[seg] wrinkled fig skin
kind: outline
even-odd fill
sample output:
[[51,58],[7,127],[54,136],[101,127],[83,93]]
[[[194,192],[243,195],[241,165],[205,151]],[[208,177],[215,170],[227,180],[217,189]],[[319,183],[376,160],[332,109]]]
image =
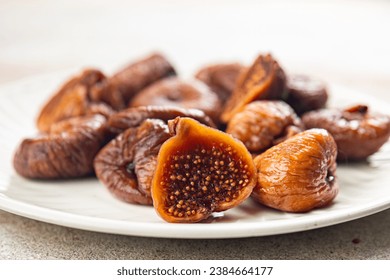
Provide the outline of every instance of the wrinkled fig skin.
[[219,120],[219,115],[221,111],[221,104],[217,95],[206,85],[198,80],[184,81],[176,77],[171,77],[157,82],[148,87],[135,96],[131,102],[130,107],[146,106],[151,105],[168,106],[172,106],[190,109],[198,109],[202,111],[207,115],[215,122]]
[[286,101],[294,110],[299,116],[306,112],[319,109],[324,108],[326,104],[328,99],[328,95],[325,84],[321,81],[304,75],[293,75],[288,78],[287,84],[288,92],[288,96]]
[[91,103],[88,107],[86,113],[86,115],[92,115],[99,114],[104,116],[107,118],[108,118],[115,113],[117,113],[110,106],[104,103]]
[[298,134],[275,146],[253,159],[258,172],[258,179],[257,186],[253,189],[252,197],[257,201],[269,207],[288,212],[306,212],[316,208],[323,207],[330,204],[336,196],[338,192],[338,186],[335,173],[336,169],[336,164],[337,148],[335,142],[330,134],[326,130],[320,129],[311,129]]
[[143,59],[135,62],[134,62],[118,72],[108,79],[106,83],[99,87],[96,87],[93,92],[93,99],[106,102],[111,105],[114,109],[119,110],[126,108],[130,100],[140,91],[146,87],[159,80],[167,77],[177,75],[172,65],[160,54],[153,54]]
[[245,105],[257,100],[275,100],[282,99],[283,95],[287,92],[286,83],[286,77],[284,72],[277,62],[270,54],[265,55],[260,55],[250,67],[239,76],[233,93],[227,102],[221,116],[221,120],[223,123],[227,123],[233,115],[242,110]]
[[139,107],[129,108],[112,115],[108,121],[108,127],[110,131],[117,134],[123,132],[125,129],[138,126],[146,119],[159,119],[167,123],[168,121],[177,117],[189,117],[195,119],[200,122],[206,125],[211,127],[215,127],[215,125],[211,119],[202,111],[195,109],[186,109],[173,106],[141,106]]
[[54,96],[45,104],[40,113],[37,120],[37,126],[40,131],[47,132],[52,124],[72,117],[82,116],[88,114],[90,105],[89,94],[91,88],[96,85],[102,83],[105,79],[104,74],[98,70],[92,69],[84,70],[79,76],[73,78],[64,84]]
[[251,153],[258,154],[264,151],[272,146],[282,138],[290,137],[295,134],[303,130],[303,125],[301,121],[297,116],[290,106],[282,101],[255,101],[245,106],[242,111],[234,115],[228,124],[226,131],[236,138],[242,141],[247,148]]
[[333,136],[338,146],[338,161],[355,161],[364,160],[371,155],[375,153],[388,141],[390,134],[390,117],[379,113],[372,113],[368,111],[368,107],[363,105],[360,105],[342,110],[338,109],[322,109],[317,111],[309,112],[303,115],[302,120],[307,128],[313,128],[315,127],[327,129]]
[[151,205],[152,201],[150,191],[153,174],[156,167],[157,155],[163,142],[165,142],[170,136],[168,127],[162,120],[148,119],[142,123],[139,127],[133,128],[129,128],[110,142],[99,152],[94,161],[95,172],[100,181],[105,185],[114,196],[126,202],[138,204]]
[[18,174],[24,177],[34,179],[60,179],[81,177],[93,174],[93,159],[105,141],[106,135],[105,127],[106,119],[103,115],[94,115],[90,116],[75,117],[53,124],[49,132],[35,138],[23,140],[19,146],[14,156],[14,167]]
[[239,75],[245,68],[244,66],[238,63],[230,63],[226,64],[217,64],[208,66],[201,69],[195,74],[195,77],[210,87],[218,96],[220,100],[222,105],[224,105],[231,95],[234,89],[237,79]]
[[207,218],[214,212],[224,211],[238,205],[248,197],[256,183],[256,172],[251,155],[242,143],[224,132],[205,126],[190,118],[177,118],[168,122],[170,131],[173,136],[162,145],[157,160],[157,166],[152,183],[152,195],[154,207],[159,215],[166,221],[176,223],[186,223],[197,222]]

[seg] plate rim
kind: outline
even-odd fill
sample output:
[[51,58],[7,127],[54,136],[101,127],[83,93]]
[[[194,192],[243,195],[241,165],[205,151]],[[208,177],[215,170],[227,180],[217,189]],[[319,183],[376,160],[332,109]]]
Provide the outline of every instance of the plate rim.
[[[232,227],[232,223],[206,223],[184,224],[175,224],[163,222],[155,223],[146,223],[130,221],[112,220],[107,218],[91,217],[43,207],[15,200],[0,193],[0,209],[20,216],[52,224],[78,229],[113,234],[117,234],[144,237],[189,239],[223,239],[256,237],[274,235],[305,231],[334,225],[350,221],[386,210],[390,208],[390,199],[383,198],[381,202],[366,203],[351,213],[349,208],[340,209],[335,213],[330,212],[325,215],[304,215],[294,218],[293,222],[289,220],[284,219],[268,221],[262,225],[261,221],[257,223],[240,224],[240,227]],[[208,235],[202,235],[206,230]]]

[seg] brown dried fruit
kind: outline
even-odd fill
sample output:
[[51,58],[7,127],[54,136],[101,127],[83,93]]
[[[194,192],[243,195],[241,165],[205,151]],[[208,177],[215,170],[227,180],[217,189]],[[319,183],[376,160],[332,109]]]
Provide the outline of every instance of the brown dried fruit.
[[211,88],[213,92],[217,94],[223,106],[228,99],[229,99],[235,87],[236,82],[239,75],[245,68],[244,66],[238,63],[229,63],[227,64],[217,64],[208,66],[201,69],[195,74],[195,77],[203,82]]
[[229,122],[227,127],[226,132],[231,134],[236,138],[242,141],[249,151],[253,153],[258,154],[269,148],[287,137],[290,137],[303,130],[303,126],[300,120],[290,106],[282,101],[255,101],[245,106],[242,111],[234,115]]
[[153,174],[156,167],[157,155],[160,149],[162,143],[166,141],[170,136],[168,127],[162,120],[148,119],[142,123],[139,127],[133,128],[129,128],[110,142],[99,152],[94,161],[95,172],[100,181],[108,188],[110,192],[118,198],[126,202],[150,205],[152,202],[150,191]]
[[188,109],[197,109],[202,111],[215,122],[219,120],[219,114],[221,111],[221,104],[216,93],[215,93],[207,86],[203,83],[196,80],[184,81],[176,77],[172,77],[159,81],[148,87],[135,96],[131,102],[130,107],[146,106],[150,105],[155,106],[166,106],[183,108]]
[[338,185],[336,181],[336,164],[337,148],[335,142],[330,134],[326,130],[320,129],[310,129],[294,136],[268,150],[254,159],[255,165],[258,171],[258,181],[252,195],[255,200],[267,206],[284,211],[291,212],[306,212],[316,208],[322,207],[331,203],[338,193]]
[[186,109],[173,106],[141,106],[139,107],[129,108],[112,115],[108,121],[108,127],[110,131],[117,134],[122,132],[127,128],[139,126],[144,120],[149,119],[159,119],[166,122],[177,117],[189,117],[195,119],[200,122],[211,127],[215,127],[215,125],[211,119],[202,111],[195,109]]
[[92,96],[92,100],[105,102],[111,105],[114,109],[119,110],[126,108],[130,100],[140,91],[151,84],[159,80],[167,77],[177,75],[172,65],[160,54],[153,54],[143,59],[135,62],[129,65],[112,76],[104,83],[94,88],[91,95]]
[[101,115],[92,115],[72,118],[53,124],[47,134],[44,134],[33,139],[25,139],[19,146],[14,157],[14,167],[18,174],[27,178],[40,179],[49,179],[72,178],[85,176],[93,173],[93,160],[96,154],[104,143],[106,136],[105,126],[106,118]]
[[89,94],[92,87],[103,82],[105,78],[104,74],[98,70],[94,69],[89,69],[84,71],[78,76],[71,79],[63,85],[57,93],[45,104],[40,113],[37,120],[37,126],[40,131],[47,132],[50,128],[52,124],[69,118],[90,114],[90,105]]
[[368,107],[364,105],[357,105],[343,110],[337,109],[322,109],[317,111],[309,112],[303,115],[302,120],[307,128],[313,128],[315,127],[327,129],[332,135],[337,143],[338,151],[338,160],[363,160],[375,153],[380,149],[382,145],[388,141],[390,134],[390,117],[379,113],[372,113],[368,111]]
[[245,105],[256,100],[265,99],[281,99],[286,92],[286,78],[284,72],[277,62],[270,54],[265,55],[260,55],[248,70],[241,74],[237,81],[236,86],[232,95],[226,104],[222,115],[221,116],[221,121],[227,123],[233,115],[242,110]]
[[325,107],[326,103],[328,99],[328,95],[325,84],[321,81],[304,75],[293,75],[288,77],[287,85],[288,91],[288,96],[286,102],[294,109],[296,113],[300,115],[306,112],[319,109]]
[[152,195],[154,207],[159,215],[168,222],[196,222],[207,218],[214,212],[223,211],[238,205],[248,197],[256,183],[256,171],[251,156],[243,144],[228,134],[203,125],[191,118],[177,118],[168,122],[170,131],[174,136],[163,144],[158,155],[157,165],[152,184]]
[[146,106],[150,105],[171,106],[179,107],[189,109],[198,109],[202,111],[214,121],[218,121],[221,109],[221,105],[217,95],[207,86],[201,82],[196,80],[188,81],[184,81],[176,77],[172,77],[159,81],[148,87],[135,96],[131,102],[130,107]]

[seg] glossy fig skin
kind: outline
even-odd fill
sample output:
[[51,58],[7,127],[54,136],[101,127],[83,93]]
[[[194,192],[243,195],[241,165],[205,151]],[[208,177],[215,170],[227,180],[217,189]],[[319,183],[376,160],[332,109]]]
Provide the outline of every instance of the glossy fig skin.
[[250,195],[256,183],[256,170],[251,156],[243,144],[229,135],[216,129],[205,126],[192,119],[179,117],[168,122],[170,131],[173,136],[162,145],[157,160],[157,166],[152,183],[152,195],[154,207],[159,215],[166,221],[174,223],[188,223],[197,222],[207,218],[214,212],[224,211],[238,205]]
[[[262,101],[253,102],[245,106],[241,112],[239,112],[232,117],[227,126],[226,131],[236,138],[242,141],[247,148],[251,153],[258,154],[273,146],[277,142],[283,138],[292,136],[291,133],[295,134],[303,130],[303,125],[301,121],[297,116],[291,107],[282,101]],[[295,126],[295,129],[290,128]]]
[[99,179],[108,189],[114,196],[125,202],[138,204],[149,205],[153,204],[150,192],[153,175],[156,167],[157,155],[163,142],[165,142],[170,136],[167,124],[160,120],[148,119],[143,122],[140,126],[127,129],[110,142],[99,152],[94,161],[94,166],[96,174]]
[[101,115],[92,115],[90,116],[75,117],[53,124],[48,133],[42,135],[32,139],[25,139],[18,147],[14,156],[14,167],[18,174],[24,177],[32,179],[56,179],[77,178],[93,174],[93,160],[95,156],[105,142],[107,136],[105,128],[106,118]]
[[338,148],[338,161],[355,161],[364,160],[371,155],[377,152],[388,140],[390,136],[390,117],[386,115],[369,111],[367,106],[363,105],[357,105],[343,110],[337,109],[325,109],[309,112],[303,115],[302,120],[307,128],[322,128],[326,129],[331,133],[337,144]]
[[305,75],[290,75],[287,80],[288,96],[286,101],[294,110],[299,116],[306,112],[323,108],[325,107],[328,99],[328,95],[327,91],[326,86],[322,81],[318,80]]
[[207,115],[215,122],[219,120],[219,115],[221,111],[221,104],[217,95],[210,88],[200,81],[196,80],[185,81],[176,77],[170,77],[157,82],[153,84],[137,94],[130,103],[129,107],[149,106],[150,105],[154,106],[158,105],[161,106],[173,106],[188,109],[197,109],[202,111]]
[[49,131],[51,124],[73,117],[76,117],[90,114],[90,104],[89,95],[91,88],[98,84],[103,83],[106,78],[103,73],[96,69],[86,69],[79,75],[66,82],[49,100],[43,107],[37,119],[37,126],[40,131],[45,132]]
[[338,192],[338,185],[336,181],[336,167],[337,147],[335,142],[331,135],[324,129],[311,129],[298,134],[275,146],[255,158],[254,162],[258,172],[258,179],[257,186],[253,189],[252,197],[257,201],[269,207],[288,212],[306,212],[316,208],[323,207],[330,204],[336,196]]
[[105,102],[111,105],[114,109],[119,110],[126,108],[130,100],[140,91],[158,80],[171,76],[175,76],[176,72],[174,68],[168,60],[163,55],[155,53],[132,63],[116,73],[100,86],[95,88],[92,94],[92,99]]
[[189,117],[194,119],[206,125],[211,127],[215,127],[215,125],[211,119],[202,111],[195,109],[187,109],[174,106],[141,106],[126,109],[112,115],[108,120],[107,126],[110,131],[117,134],[122,132],[128,128],[135,127],[139,126],[142,122],[148,119],[159,119],[167,123],[168,121],[177,117]]
[[245,71],[245,66],[238,63],[221,63],[207,66],[202,68],[195,74],[195,78],[196,78],[203,82],[211,88],[213,92],[217,94],[220,100],[222,105],[224,105],[231,95],[235,87],[238,78],[241,72]]
[[233,93],[225,105],[224,110],[221,116],[221,121],[226,124],[237,112],[241,111],[245,105],[257,100],[280,100],[287,93],[286,80],[286,76],[283,70],[278,63],[269,53],[265,55],[259,55],[251,66],[239,76]]

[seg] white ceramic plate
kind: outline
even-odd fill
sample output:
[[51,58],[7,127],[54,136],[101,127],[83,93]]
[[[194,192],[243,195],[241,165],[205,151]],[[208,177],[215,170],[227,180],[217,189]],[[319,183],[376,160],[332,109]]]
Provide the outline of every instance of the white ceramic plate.
[[[24,136],[32,136],[36,132],[34,124],[36,116],[41,106],[69,73],[59,73],[52,75],[41,76],[0,87],[0,208],[19,215],[46,222],[81,229],[110,233],[154,237],[189,238],[226,238],[260,236],[300,231],[336,224],[365,216],[390,208],[390,145],[388,144],[367,163],[338,167],[338,178],[340,185],[340,192],[332,205],[326,208],[316,210],[303,214],[289,214],[262,207],[249,200],[240,206],[217,215],[203,223],[193,224],[169,224],[159,218],[152,207],[141,206],[126,204],[116,199],[94,178],[65,181],[32,181],[19,177],[12,168],[12,157],[16,146]],[[347,104],[354,104],[360,101],[373,105],[378,111],[389,112],[390,105],[365,95],[337,86],[333,86],[329,89],[333,95],[331,103],[340,106]]]

